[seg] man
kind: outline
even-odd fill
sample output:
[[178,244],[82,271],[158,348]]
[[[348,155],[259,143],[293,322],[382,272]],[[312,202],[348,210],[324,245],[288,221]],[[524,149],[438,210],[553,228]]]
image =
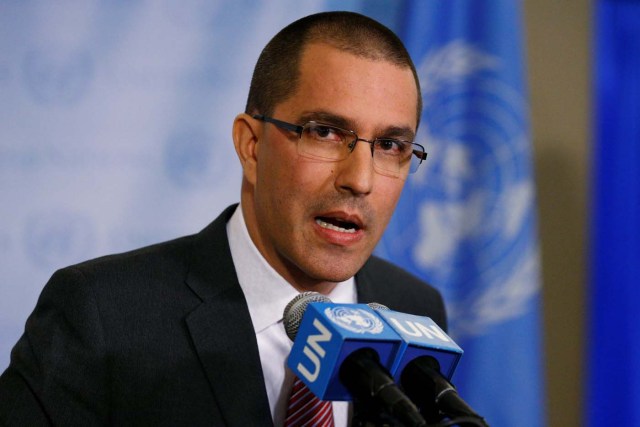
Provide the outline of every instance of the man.
[[[437,291],[394,266],[371,256],[394,210],[408,173],[426,157],[421,146],[413,144],[421,111],[420,90],[414,66],[401,42],[386,28],[368,18],[353,13],[335,12],[313,15],[292,23],[273,38],[261,55],[255,69],[245,113],[238,115],[233,124],[233,140],[243,171],[240,205],[230,207],[201,233],[128,253],[96,259],[57,271],[46,286],[19,342],[14,348],[10,366],[0,378],[0,421],[9,425],[181,425],[278,426],[284,424],[293,377],[284,365],[291,345],[282,328],[282,309],[299,291],[318,291],[339,302],[379,302],[396,310],[429,316],[446,328],[443,303]],[[348,425],[350,415],[347,403],[333,403],[335,425]]]

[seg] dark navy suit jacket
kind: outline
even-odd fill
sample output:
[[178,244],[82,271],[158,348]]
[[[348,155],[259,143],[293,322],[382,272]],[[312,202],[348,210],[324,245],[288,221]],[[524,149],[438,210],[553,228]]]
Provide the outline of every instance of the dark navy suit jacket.
[[[10,365],[0,378],[0,425],[38,426],[43,425],[76,426],[105,425],[272,426],[256,339],[245,298],[238,282],[227,239],[226,224],[236,207],[232,205],[200,233],[123,254],[103,257],[57,271],[45,287],[34,311],[27,321],[25,332],[12,351]],[[371,257],[356,276],[359,302],[379,302],[395,310],[431,317],[446,330],[446,316],[441,296],[435,289],[398,268],[376,257]]]

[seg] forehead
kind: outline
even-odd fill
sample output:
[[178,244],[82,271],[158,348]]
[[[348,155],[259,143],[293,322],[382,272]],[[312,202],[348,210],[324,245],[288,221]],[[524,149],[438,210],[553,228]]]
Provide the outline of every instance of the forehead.
[[327,111],[346,118],[363,127],[365,122],[375,121],[380,125],[399,125],[416,129],[417,90],[413,73],[409,67],[401,67],[388,61],[371,59],[338,49],[330,45],[321,43],[314,43],[307,46],[302,54],[299,67],[299,74],[295,92],[286,100],[275,108],[278,112],[302,115],[320,111]]

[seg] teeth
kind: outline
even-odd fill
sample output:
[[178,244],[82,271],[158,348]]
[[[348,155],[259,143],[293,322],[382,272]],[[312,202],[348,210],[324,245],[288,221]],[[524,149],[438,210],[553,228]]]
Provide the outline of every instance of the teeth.
[[353,234],[357,231],[354,229],[350,229],[339,227],[321,220],[322,219],[316,219],[316,223],[322,227],[328,229],[340,232]]

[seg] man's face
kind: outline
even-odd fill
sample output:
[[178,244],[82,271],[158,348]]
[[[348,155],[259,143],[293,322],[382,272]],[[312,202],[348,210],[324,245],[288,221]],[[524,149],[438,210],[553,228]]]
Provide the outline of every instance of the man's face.
[[[257,122],[262,128],[255,146],[257,162],[253,192],[248,203],[243,199],[246,220],[251,236],[259,250],[273,268],[298,289],[322,290],[321,284],[346,280],[358,271],[373,251],[393,213],[404,184],[404,179],[385,176],[374,171],[370,145],[360,140],[347,159],[334,162],[314,160],[300,156],[297,151],[298,135],[270,124]],[[324,44],[311,44],[306,48],[301,61],[299,85],[295,93],[276,107],[272,117],[298,125],[313,120],[353,130],[362,138],[370,140],[381,137],[411,138],[416,129],[417,90],[412,72],[407,68],[400,68],[388,62],[365,59]]]

